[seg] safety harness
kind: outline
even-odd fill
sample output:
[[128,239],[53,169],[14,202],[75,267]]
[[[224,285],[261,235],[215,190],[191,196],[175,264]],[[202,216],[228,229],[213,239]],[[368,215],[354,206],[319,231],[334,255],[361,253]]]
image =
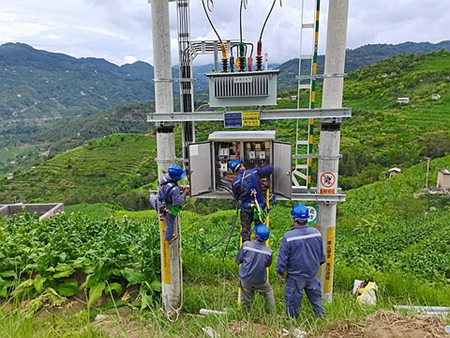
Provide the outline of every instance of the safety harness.
[[[163,182],[158,192],[159,199],[159,203],[158,208],[160,214],[164,214],[165,212],[169,212],[170,215],[177,215],[179,211],[181,208],[181,206],[176,206],[172,204],[172,201],[169,201],[168,198],[169,197],[171,192],[178,186],[176,183],[170,182]],[[165,194],[163,196],[162,191],[166,185],[170,185],[166,190]]]
[[241,194],[243,189],[244,185],[250,192],[249,196],[242,202],[242,208],[246,207],[253,206],[254,210],[254,215],[255,219],[259,217],[259,221],[263,223],[265,221],[266,213],[261,209],[265,208],[265,203],[258,194],[255,185],[254,173],[253,169],[250,170],[251,180],[251,186],[245,181],[246,175],[245,175],[247,171],[244,171],[241,176],[238,173],[241,183]]

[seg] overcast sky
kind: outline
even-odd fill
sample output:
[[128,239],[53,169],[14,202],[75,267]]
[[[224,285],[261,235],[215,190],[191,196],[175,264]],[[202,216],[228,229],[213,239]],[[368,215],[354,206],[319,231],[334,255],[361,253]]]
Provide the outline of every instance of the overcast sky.
[[[37,49],[67,54],[76,57],[93,57],[102,58],[119,65],[140,60],[153,64],[151,10],[148,0],[1,0],[0,11],[0,44],[11,42],[19,42],[28,44]],[[347,48],[353,49],[368,44],[385,43],[396,44],[408,41],[436,43],[445,40],[450,40],[450,1],[422,0],[350,0],[348,24]],[[280,63],[299,56],[299,23],[301,19],[301,0],[282,0],[282,5],[277,1],[265,28],[262,41],[264,49],[269,55],[269,63]],[[209,15],[222,40],[239,39],[240,0],[204,0],[205,4],[214,5],[214,9]],[[272,0],[246,0],[248,8],[242,11],[243,25],[243,40],[256,44],[264,21],[273,2]],[[213,39],[217,36],[212,29],[204,13],[201,0],[191,0],[191,39]],[[321,0],[319,54],[325,54],[328,0]],[[172,46],[177,47],[177,28],[175,3],[171,1],[170,10],[171,16]],[[305,0],[305,22],[314,22],[315,0]],[[202,56],[196,59],[196,63],[211,63],[212,57]],[[172,52],[173,64],[177,64],[178,53],[175,47]],[[309,40],[305,37],[305,53],[310,46]]]

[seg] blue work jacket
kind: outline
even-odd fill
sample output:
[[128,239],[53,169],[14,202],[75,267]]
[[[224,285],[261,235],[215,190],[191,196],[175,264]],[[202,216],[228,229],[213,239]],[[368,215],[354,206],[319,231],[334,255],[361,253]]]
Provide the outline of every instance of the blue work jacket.
[[286,271],[288,277],[298,281],[305,280],[310,280],[316,277],[320,266],[325,262],[325,257],[321,233],[316,229],[306,225],[302,226],[295,226],[283,236],[278,254],[276,270],[279,275],[283,275]]
[[177,181],[171,178],[170,177],[169,175],[165,175],[161,180],[160,185],[159,194],[164,197],[169,190],[174,184],[176,186],[171,190],[166,199],[166,203],[171,204],[175,206],[182,206],[186,199],[186,195],[182,194],[179,186],[177,185]]
[[[232,189],[234,197],[242,201],[244,206],[250,202],[252,197],[250,196],[251,192],[251,189],[255,189],[260,199],[260,202],[265,200],[262,194],[261,178],[268,178],[272,174],[274,170],[274,166],[267,166],[261,168],[257,167],[250,169],[244,169],[240,170],[232,182]],[[242,178],[246,183],[245,185],[242,181]],[[253,177],[251,176],[253,171]]]
[[236,257],[236,263],[241,265],[239,271],[239,278],[244,284],[252,286],[259,286],[264,284],[267,279],[266,268],[270,266],[272,262],[272,250],[262,242],[256,240],[252,241],[248,241],[244,242]]

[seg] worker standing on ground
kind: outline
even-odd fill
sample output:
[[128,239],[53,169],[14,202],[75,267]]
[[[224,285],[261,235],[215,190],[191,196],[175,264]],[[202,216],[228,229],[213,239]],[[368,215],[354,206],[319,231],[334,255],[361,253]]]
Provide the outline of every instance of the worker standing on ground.
[[166,226],[164,236],[164,240],[169,242],[169,245],[179,237],[174,233],[175,229],[175,224],[176,218],[181,207],[190,191],[190,186],[185,186],[181,188],[177,184],[185,175],[185,171],[178,165],[174,164],[169,167],[168,172],[161,180],[158,187],[158,195],[151,195],[149,201],[153,208],[158,212],[158,216],[160,220],[166,220]]
[[254,231],[256,240],[244,242],[236,257],[236,263],[241,265],[239,271],[239,278],[241,291],[242,303],[243,308],[249,311],[254,298],[255,292],[257,292],[264,296],[266,310],[271,311],[275,305],[273,289],[267,280],[266,268],[270,266],[272,262],[272,250],[263,243],[269,238],[270,232],[269,228],[265,224],[261,224],[254,227]]
[[239,160],[231,160],[229,167],[232,172],[237,174],[232,183],[232,190],[235,198],[241,201],[241,211],[240,215],[241,221],[241,236],[243,242],[250,240],[251,228],[252,221],[255,221],[255,226],[263,222],[262,217],[264,215],[256,215],[254,210],[255,206],[262,213],[265,208],[265,205],[261,179],[268,178],[274,171],[274,166],[267,166],[261,168],[257,167],[247,170],[243,163]]
[[276,270],[280,279],[286,281],[284,292],[286,307],[286,316],[293,318],[298,318],[304,290],[312,305],[315,315],[322,318],[325,314],[322,298],[321,284],[317,275],[319,268],[325,261],[324,251],[321,233],[316,229],[307,225],[309,214],[308,208],[300,202],[292,208],[291,213],[294,227],[283,236],[278,255]]

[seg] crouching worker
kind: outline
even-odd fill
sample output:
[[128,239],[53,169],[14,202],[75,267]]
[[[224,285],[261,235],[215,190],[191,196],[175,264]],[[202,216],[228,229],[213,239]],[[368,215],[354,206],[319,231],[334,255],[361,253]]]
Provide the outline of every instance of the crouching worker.
[[167,221],[164,236],[164,240],[169,242],[170,245],[179,237],[174,233],[175,229],[175,224],[176,218],[181,207],[190,191],[190,186],[185,186],[180,188],[177,183],[180,180],[185,176],[185,171],[179,166],[174,164],[169,167],[168,172],[160,181],[157,195],[151,195],[149,201],[153,208],[157,211],[159,219]]
[[255,291],[264,296],[265,305],[267,310],[270,311],[274,309],[275,305],[273,289],[267,280],[266,268],[270,266],[272,262],[272,250],[263,243],[269,238],[270,232],[269,228],[265,224],[261,224],[254,227],[254,231],[256,239],[253,241],[248,241],[244,242],[236,257],[236,263],[241,265],[239,271],[239,277],[241,292],[242,305],[245,310],[250,310],[254,297]]

